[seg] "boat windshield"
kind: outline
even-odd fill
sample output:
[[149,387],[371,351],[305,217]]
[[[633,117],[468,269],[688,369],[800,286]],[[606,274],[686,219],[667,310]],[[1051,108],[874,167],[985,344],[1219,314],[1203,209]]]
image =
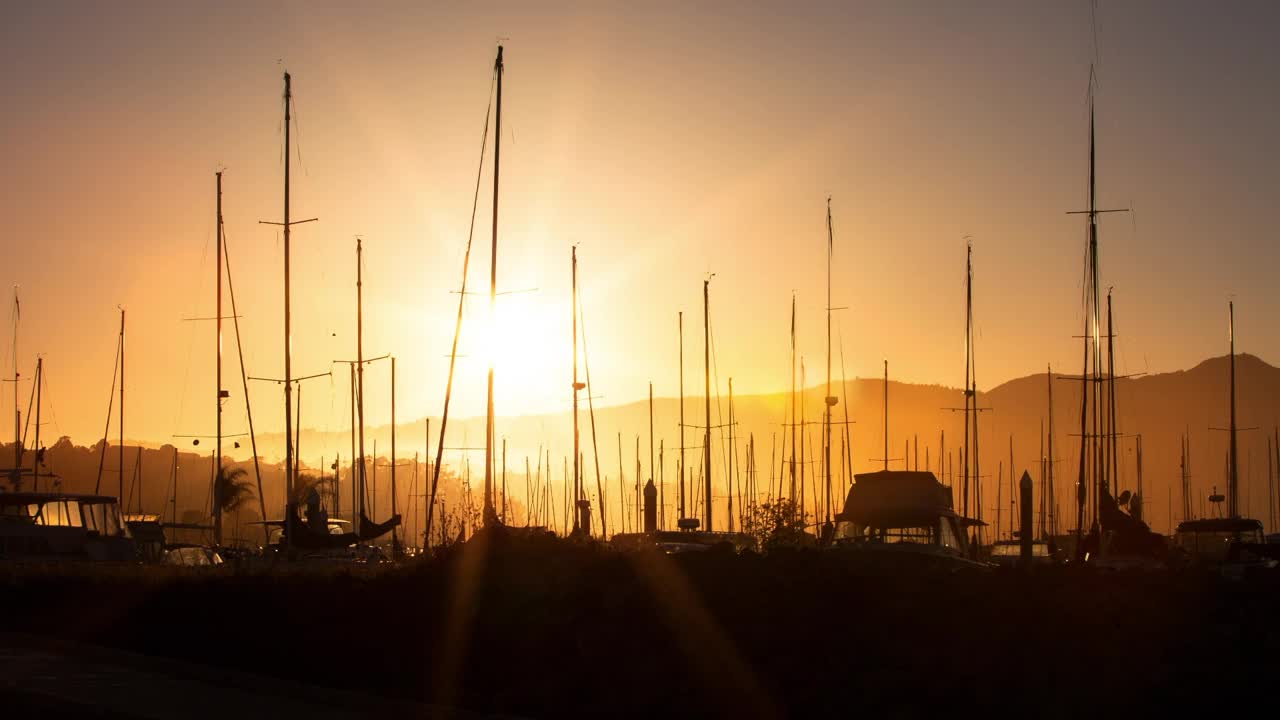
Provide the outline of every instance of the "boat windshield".
[[859,525],[852,523],[842,523],[836,535],[841,539],[878,544],[923,544],[928,545],[937,544],[936,539],[938,534],[936,528],[927,526],[918,526],[883,528]]
[[1211,561],[1225,561],[1232,542],[1255,543],[1262,543],[1262,532],[1256,529],[1230,530],[1204,531],[1189,530],[1176,533],[1176,542],[1179,547],[1194,556]]
[[940,518],[940,533],[939,538],[941,546],[954,550],[963,552],[963,549],[959,534],[955,525],[955,518],[948,516]]
[[95,531],[104,536],[118,536],[131,537],[127,527],[122,523],[118,506],[113,503],[96,502],[98,503],[86,503],[82,505],[83,526],[90,531]]
[[82,527],[82,521],[79,502],[74,500],[56,500],[43,503],[38,523],[49,526],[74,527]]
[[[1021,553],[1021,546],[1017,543],[1003,543],[992,546],[990,554],[994,557],[1019,557]],[[1032,543],[1031,549],[1033,557],[1048,557],[1048,546],[1043,543]]]

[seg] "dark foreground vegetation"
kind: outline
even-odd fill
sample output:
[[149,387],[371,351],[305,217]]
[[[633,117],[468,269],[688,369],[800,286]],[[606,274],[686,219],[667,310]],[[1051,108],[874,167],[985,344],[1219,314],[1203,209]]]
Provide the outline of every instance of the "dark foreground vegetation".
[[0,565],[0,630],[46,635],[344,689],[495,713],[548,717],[571,715],[899,717],[954,712],[1070,717],[1090,713],[1188,714],[1249,705],[1266,713],[1277,704],[1274,684],[1280,647],[1280,582],[1272,576],[1234,582],[1192,573],[1123,574],[1061,568],[1033,574],[905,573],[852,567],[841,554],[811,551],[739,556],[715,552],[677,556],[617,553],[555,540],[489,537],[431,560],[394,568],[360,570],[297,568],[271,572],[225,568],[203,573],[84,566],[69,571]]

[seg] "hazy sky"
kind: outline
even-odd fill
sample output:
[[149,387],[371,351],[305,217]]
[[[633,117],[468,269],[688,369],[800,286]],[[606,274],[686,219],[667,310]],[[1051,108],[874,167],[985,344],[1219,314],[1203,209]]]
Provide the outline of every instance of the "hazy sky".
[[[974,236],[978,378],[982,388],[1037,371],[1078,366],[1083,228],[1086,179],[1086,87],[1094,51],[1089,2],[890,2],[816,3],[63,3],[6,3],[0,13],[1,283],[21,285],[20,366],[29,378],[38,352],[46,358],[52,418],[46,432],[91,441],[102,434],[120,304],[128,309],[127,434],[151,440],[212,431],[213,327],[182,319],[213,315],[214,171],[225,167],[225,217],[250,375],[282,374],[282,242],[273,226],[282,214],[281,73],[292,72],[297,102],[293,217],[320,217],[293,234],[295,373],[318,373],[354,353],[354,236],[365,237],[366,353],[398,355],[400,417],[439,414],[496,38],[506,38],[499,284],[503,290],[538,289],[501,300],[507,328],[498,374],[498,413],[566,409],[570,396],[569,256],[578,243],[593,384],[604,405],[677,392],[677,311],[685,310],[687,387],[700,388],[702,279],[709,270],[718,377],[741,393],[779,389],[788,382],[789,301],[794,289],[809,383],[819,381],[824,362],[825,197],[835,212],[834,303],[849,376],[878,375],[885,357],[895,379],[958,385],[963,381],[963,235]],[[1280,347],[1269,321],[1280,308],[1271,277],[1280,260],[1274,237],[1280,116],[1278,4],[1162,2],[1102,3],[1097,11],[1099,203],[1136,212],[1104,219],[1101,234],[1103,286],[1114,286],[1120,370],[1177,370],[1226,351],[1226,300],[1236,296],[1239,347],[1274,362]],[[464,332],[455,413],[483,413],[482,303],[477,299]],[[302,408],[306,425],[333,430],[347,426],[347,377],[341,367],[333,379],[307,383]],[[491,167],[486,159],[471,283],[487,289]],[[261,384],[251,390],[261,430],[283,425],[279,389]],[[227,325],[228,432],[243,429],[242,395]],[[367,380],[369,422],[387,421],[386,367],[373,366]],[[13,357],[6,338],[0,360],[9,375]]]

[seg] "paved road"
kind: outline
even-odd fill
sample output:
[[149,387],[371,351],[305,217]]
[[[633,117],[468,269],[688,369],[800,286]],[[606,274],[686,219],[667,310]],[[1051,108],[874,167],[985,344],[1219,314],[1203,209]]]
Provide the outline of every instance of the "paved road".
[[70,643],[27,635],[0,633],[0,706],[5,717],[78,718],[188,718],[195,720],[247,720],[251,718],[330,720],[377,717],[398,720],[409,718],[471,718],[479,715],[419,704],[393,701],[347,692],[94,646]]

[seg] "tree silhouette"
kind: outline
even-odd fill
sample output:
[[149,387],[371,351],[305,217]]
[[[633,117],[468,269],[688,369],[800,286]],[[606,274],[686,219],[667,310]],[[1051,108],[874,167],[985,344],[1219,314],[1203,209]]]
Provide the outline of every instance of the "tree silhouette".
[[221,499],[221,505],[219,509],[221,513],[234,513],[250,501],[257,497],[252,482],[247,476],[247,472],[242,468],[232,468],[222,467],[216,480],[218,492],[214,496]]
[[299,474],[294,484],[291,501],[296,505],[305,505],[311,490],[314,488],[323,502],[332,500],[334,495],[334,478],[304,474]]

